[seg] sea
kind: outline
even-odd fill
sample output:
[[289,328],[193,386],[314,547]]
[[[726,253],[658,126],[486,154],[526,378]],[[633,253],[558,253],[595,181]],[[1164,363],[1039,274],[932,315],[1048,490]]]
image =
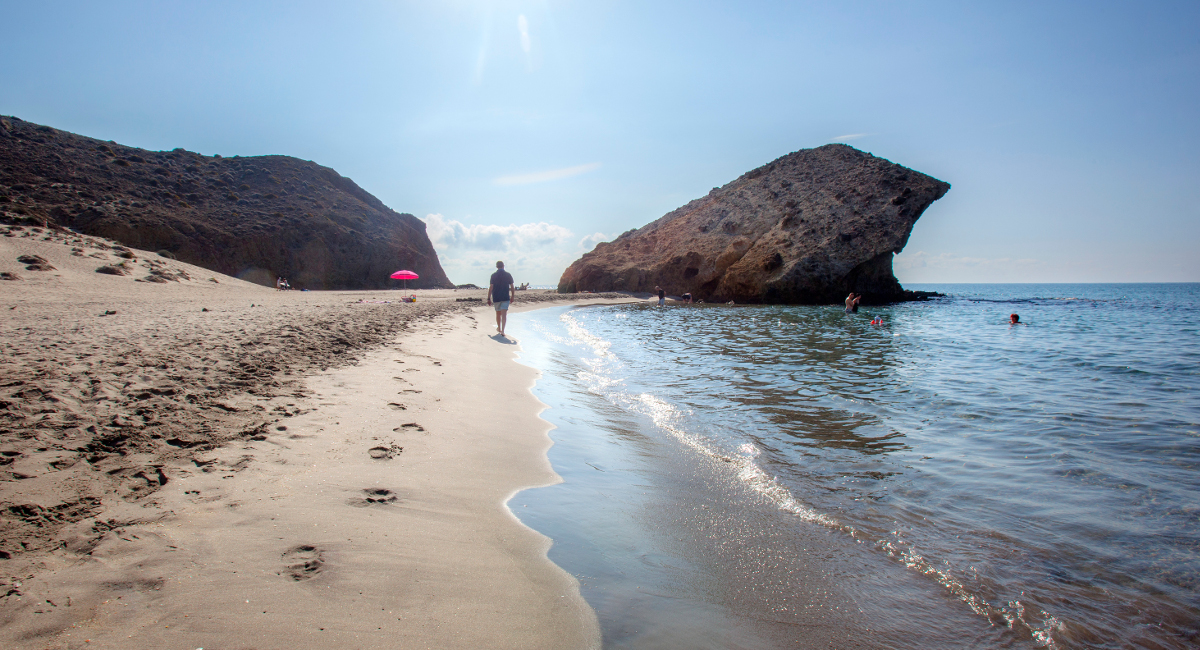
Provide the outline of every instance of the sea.
[[519,362],[541,371],[533,392],[547,407],[541,416],[554,426],[549,458],[563,483],[519,492],[507,504],[523,522],[554,540],[548,557],[579,580],[582,594],[598,613],[605,648],[1198,648],[1200,636],[1200,284],[949,284],[906,287],[945,295],[928,301],[865,307],[850,315],[840,306],[678,305],[637,304],[549,308],[511,315],[508,330],[520,342]]

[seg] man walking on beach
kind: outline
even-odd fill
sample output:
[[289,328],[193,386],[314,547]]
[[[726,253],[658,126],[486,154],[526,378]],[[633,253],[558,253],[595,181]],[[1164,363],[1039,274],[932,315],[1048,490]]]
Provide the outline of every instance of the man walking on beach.
[[497,329],[500,335],[504,337],[508,310],[515,293],[514,281],[512,276],[504,270],[504,261],[496,261],[497,271],[492,274],[488,290],[488,299],[487,304],[495,306]]

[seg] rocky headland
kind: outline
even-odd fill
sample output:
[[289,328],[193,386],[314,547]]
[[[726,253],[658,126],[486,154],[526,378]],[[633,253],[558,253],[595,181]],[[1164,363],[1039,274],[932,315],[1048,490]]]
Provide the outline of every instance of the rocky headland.
[[85,234],[112,239],[128,247],[161,252],[181,261],[260,284],[273,285],[277,276],[285,276],[296,289],[379,289],[397,286],[388,276],[398,269],[410,269],[422,277],[407,284],[411,288],[452,288],[420,220],[410,214],[398,213],[334,170],[288,156],[219,157],[184,151],[149,151],[86,137],[10,117],[0,117],[0,219],[8,222],[63,226]]
[[758,168],[639,229],[628,231],[612,242],[601,244],[572,264],[561,277],[558,291],[652,291],[657,284],[673,295],[689,293],[698,300],[760,303],[813,304],[840,302],[851,291],[863,294],[865,304],[918,298],[921,294],[904,291],[892,273],[892,257],[903,249],[915,223],[927,207],[950,190],[947,183],[845,145],[833,144],[796,151]]

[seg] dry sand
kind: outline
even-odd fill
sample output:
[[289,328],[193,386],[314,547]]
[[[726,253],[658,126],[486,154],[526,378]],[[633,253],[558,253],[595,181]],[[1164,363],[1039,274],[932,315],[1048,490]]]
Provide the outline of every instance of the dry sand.
[[[503,504],[519,489],[558,481],[544,454],[550,442],[531,388],[536,372],[512,362],[515,343],[495,336],[493,313],[477,301],[483,291],[416,291],[418,303],[398,303],[399,292],[279,292],[113,243],[64,231],[0,226],[0,646],[7,648],[598,647],[598,626],[574,579],[545,558],[550,540],[521,524]],[[525,291],[517,305],[562,297]],[[95,268],[122,263],[128,275],[100,275]]]

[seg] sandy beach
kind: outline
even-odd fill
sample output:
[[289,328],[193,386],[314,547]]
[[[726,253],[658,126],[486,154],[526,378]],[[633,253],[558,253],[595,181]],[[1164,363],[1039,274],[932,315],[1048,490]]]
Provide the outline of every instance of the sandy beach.
[[[495,336],[493,314],[480,301],[483,290],[417,292],[417,303],[399,303],[401,292],[280,292],[96,238],[56,230],[4,227],[0,235],[0,346],[0,644],[7,648],[598,647],[599,627],[574,578],[545,558],[551,540],[521,524],[504,505],[517,490],[558,481],[546,458],[548,424],[537,417],[542,406],[530,393],[536,372],[512,362],[517,342]],[[557,294],[526,292],[516,306],[563,301]],[[567,296],[571,300],[621,299],[617,296]],[[118,267],[117,274],[96,273],[100,266]]]

